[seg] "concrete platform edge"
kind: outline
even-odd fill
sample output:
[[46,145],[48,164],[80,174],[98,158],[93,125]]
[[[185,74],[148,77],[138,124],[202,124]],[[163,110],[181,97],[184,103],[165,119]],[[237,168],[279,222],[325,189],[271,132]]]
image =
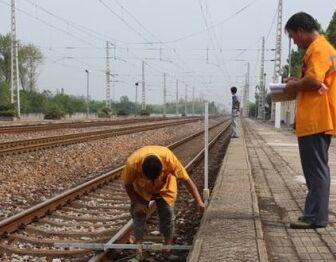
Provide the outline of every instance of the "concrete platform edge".
[[267,251],[265,240],[263,234],[262,225],[260,217],[260,212],[258,202],[258,200],[255,188],[254,179],[253,179],[251,167],[248,155],[245,137],[245,135],[243,141],[246,159],[248,166],[249,172],[248,172],[251,189],[251,194],[253,209],[255,216],[254,222],[257,235],[257,243],[259,259],[260,262],[265,262],[269,261]]
[[[257,245],[259,261],[264,262],[269,261],[265,241],[263,236],[263,232],[259,212],[259,208],[257,196],[255,189],[254,181],[252,175],[250,164],[248,156],[245,138],[242,131],[243,145],[245,158],[248,168],[248,173],[252,203],[252,207],[254,214],[254,220],[256,235],[256,245]],[[201,236],[204,229],[203,225],[208,222],[208,214],[206,211],[201,220],[199,229],[197,233],[194,238],[193,245],[192,249],[191,249],[187,258],[187,262],[194,262],[198,261],[202,250],[203,240]],[[222,184],[223,176],[218,176],[213,190],[211,194],[209,205],[210,207],[212,199],[220,188]],[[226,154],[224,158],[220,169],[219,174],[223,172],[227,168],[228,154]],[[230,147],[231,142],[228,146]]]

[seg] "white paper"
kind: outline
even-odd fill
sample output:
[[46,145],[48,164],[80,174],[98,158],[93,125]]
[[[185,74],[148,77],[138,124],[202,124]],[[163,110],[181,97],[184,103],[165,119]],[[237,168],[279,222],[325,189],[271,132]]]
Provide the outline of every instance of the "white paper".
[[286,84],[282,83],[270,83],[269,88],[270,86],[271,91],[273,89],[284,89],[286,86]]

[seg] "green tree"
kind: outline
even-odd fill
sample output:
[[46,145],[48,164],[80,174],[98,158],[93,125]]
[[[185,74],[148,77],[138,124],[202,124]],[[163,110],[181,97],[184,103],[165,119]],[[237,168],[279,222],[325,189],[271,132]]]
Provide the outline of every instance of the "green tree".
[[56,94],[52,99],[52,103],[56,105],[64,112],[69,114],[73,114],[74,112],[74,110],[72,106],[73,99],[68,95],[64,94]]
[[[300,49],[297,51],[292,50],[291,57],[291,76],[299,78],[301,75],[302,60],[304,56],[305,52],[305,50]],[[283,67],[283,77],[288,77],[288,64]],[[289,61],[287,58],[287,63],[289,63]]]
[[10,90],[8,82],[3,81],[1,82],[0,80],[0,105],[9,105],[10,103]]
[[[25,45],[19,43],[19,49],[18,53],[19,57],[19,68],[21,84],[24,90],[32,90],[36,88],[37,72],[37,67],[42,63],[43,57],[42,53],[38,48],[31,44]],[[10,34],[2,35],[0,33],[0,80],[10,82],[10,78],[11,54],[11,39]]]
[[15,109],[13,105],[13,104],[10,103],[10,91],[8,83],[4,81],[0,81],[0,116],[8,117],[12,117],[16,115]]
[[43,56],[40,50],[31,44],[26,45],[28,46],[22,46],[19,50],[19,55],[20,63],[19,61],[20,78],[23,89],[25,89],[29,91],[32,91],[36,89],[37,76],[37,67],[41,64],[43,60]]
[[10,82],[10,74],[11,56],[11,52],[10,45],[11,39],[9,34],[3,35],[0,34],[0,80],[5,81],[8,83]]
[[336,48],[336,11],[335,11],[332,18],[326,31],[326,35],[331,44]]
[[48,98],[44,95],[46,94],[34,91],[29,91],[22,90],[20,91],[21,107],[21,112],[26,113],[38,113],[45,112],[46,109],[48,104]]
[[120,102],[116,104],[116,109],[117,115],[128,115],[133,113],[134,111],[134,103],[130,101],[128,97],[127,96],[123,96],[120,98]]

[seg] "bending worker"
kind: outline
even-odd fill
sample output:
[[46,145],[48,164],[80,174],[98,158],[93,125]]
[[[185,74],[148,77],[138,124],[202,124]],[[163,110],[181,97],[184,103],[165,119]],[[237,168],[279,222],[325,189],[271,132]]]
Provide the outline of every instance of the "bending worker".
[[160,146],[146,146],[137,150],[128,158],[124,169],[122,175],[126,191],[131,201],[131,207],[130,212],[133,219],[135,242],[142,243],[145,231],[146,215],[147,215],[149,202],[153,199],[156,203],[159,220],[159,224],[160,232],[164,237],[166,245],[171,245],[173,241],[174,225],[174,205],[177,195],[177,179],[182,180],[194,198],[196,203],[196,207],[199,212],[203,212],[205,207],[198,191],[195,185],[180,162],[172,152],[168,148]]

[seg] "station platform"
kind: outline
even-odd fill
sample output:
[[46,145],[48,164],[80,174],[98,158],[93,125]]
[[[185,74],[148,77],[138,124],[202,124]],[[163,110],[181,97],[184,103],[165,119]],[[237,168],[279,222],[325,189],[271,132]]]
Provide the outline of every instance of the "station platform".
[[330,261],[336,261],[336,181],[335,177],[336,165],[336,146],[333,140],[329,152],[329,163],[332,175],[330,201],[330,223],[327,228],[312,229],[306,230],[289,228],[289,222],[294,221],[302,214],[306,193],[305,181],[302,172],[296,137],[292,131],[282,129],[278,130],[267,124],[249,119],[244,118],[240,138],[232,138],[214,188],[209,206],[203,217],[199,230],[194,239],[194,244],[187,261]]

